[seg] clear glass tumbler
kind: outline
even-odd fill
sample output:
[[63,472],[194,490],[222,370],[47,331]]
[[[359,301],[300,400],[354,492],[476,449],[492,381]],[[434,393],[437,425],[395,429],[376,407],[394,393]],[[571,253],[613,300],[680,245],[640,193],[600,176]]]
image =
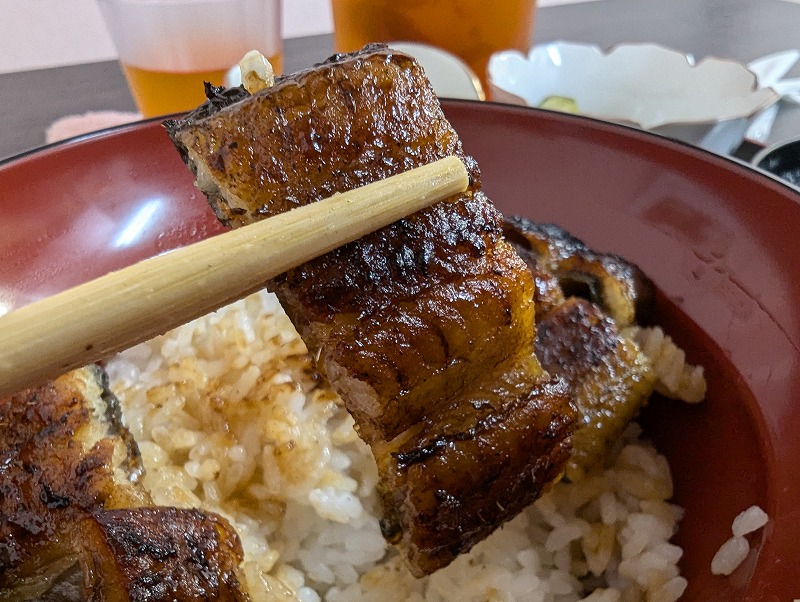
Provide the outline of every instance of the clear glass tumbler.
[[119,59],[138,109],[147,117],[191,110],[205,101],[203,82],[221,85],[226,72],[239,61],[246,52],[256,49],[268,57],[276,73],[280,73],[282,65],[282,45],[280,0],[98,0],[102,13],[118,52]]

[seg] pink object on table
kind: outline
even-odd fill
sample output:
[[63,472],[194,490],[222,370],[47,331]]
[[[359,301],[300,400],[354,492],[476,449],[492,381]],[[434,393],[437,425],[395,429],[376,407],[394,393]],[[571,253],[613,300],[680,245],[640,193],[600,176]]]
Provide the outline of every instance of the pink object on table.
[[66,116],[57,120],[50,125],[46,132],[46,143],[56,142],[91,132],[111,127],[141,120],[143,116],[139,113],[112,111],[90,111],[80,115]]

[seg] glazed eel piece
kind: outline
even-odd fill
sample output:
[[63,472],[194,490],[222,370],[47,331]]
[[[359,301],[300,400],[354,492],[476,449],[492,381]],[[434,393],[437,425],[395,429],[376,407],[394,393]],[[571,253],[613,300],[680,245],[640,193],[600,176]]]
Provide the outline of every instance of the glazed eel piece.
[[97,365],[76,370],[40,387],[26,390],[0,401],[0,599],[10,601],[104,602],[108,601],[157,602],[217,600],[242,602],[248,599],[236,574],[243,555],[239,539],[228,523],[216,515],[199,511],[154,506],[139,481],[143,471],[137,445],[121,422],[117,399],[109,392],[105,374]]
[[251,96],[242,89],[207,89],[209,101],[187,117],[165,123],[168,133],[222,222],[238,227],[413,168],[447,156],[461,157],[472,178],[468,192],[451,198],[286,273],[266,284],[276,293],[316,361],[353,416],[360,436],[370,445],[379,469],[383,535],[398,547],[415,575],[422,576],[443,567],[519,512],[561,474],[569,454],[574,414],[564,382],[547,375],[533,354],[535,335],[532,275],[502,235],[502,217],[481,190],[480,173],[474,160],[466,156],[420,66],[410,57],[377,44],[350,55],[337,55],[309,70],[275,80],[274,85]]
[[514,216],[505,220],[504,232],[528,266],[534,279],[534,298],[537,310],[536,355],[546,370],[565,379],[578,413],[578,422],[572,438],[573,449],[564,474],[573,481],[580,479],[595,466],[601,465],[608,452],[617,442],[630,421],[634,419],[653,391],[656,379],[651,360],[646,357],[636,342],[624,334],[625,327],[648,318],[654,293],[653,284],[639,268],[618,255],[598,253],[557,225],[535,222],[527,218]]

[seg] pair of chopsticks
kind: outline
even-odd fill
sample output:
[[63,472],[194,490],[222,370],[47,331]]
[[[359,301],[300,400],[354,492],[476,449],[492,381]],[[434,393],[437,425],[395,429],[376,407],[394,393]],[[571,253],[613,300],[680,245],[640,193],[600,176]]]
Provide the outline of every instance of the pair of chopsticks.
[[0,398],[32,386],[146,340],[261,289],[269,279],[443,199],[467,190],[469,177],[463,164],[457,157],[450,157],[270,218],[149,259],[0,316]]

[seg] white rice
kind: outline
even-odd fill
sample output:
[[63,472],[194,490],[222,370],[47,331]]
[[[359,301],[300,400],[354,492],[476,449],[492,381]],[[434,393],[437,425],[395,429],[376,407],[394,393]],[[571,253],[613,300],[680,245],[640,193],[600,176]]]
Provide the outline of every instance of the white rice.
[[624,333],[638,343],[642,351],[653,363],[656,379],[656,390],[669,397],[675,398],[690,403],[697,403],[704,399],[706,392],[706,383],[703,366],[695,366],[687,363],[685,353],[681,348],[676,345],[670,336],[666,335],[660,327],[642,327],[635,326],[625,329]]
[[732,532],[734,536],[742,537],[759,529],[766,525],[768,521],[768,515],[759,506],[753,505],[735,517],[732,526]]
[[766,525],[769,519],[767,514],[759,506],[753,505],[735,517],[732,526],[733,536],[723,544],[712,559],[711,568],[712,573],[718,575],[731,575],[747,557],[750,551],[750,544],[744,536],[755,531]]
[[468,553],[427,579],[415,580],[380,535],[375,487],[377,473],[368,447],[356,436],[352,421],[337,396],[317,381],[302,343],[272,294],[259,293],[119,355],[108,364],[112,387],[122,400],[125,420],[139,443],[147,473],[144,482],[157,504],[204,508],[226,516],[240,534],[245,552],[244,573],[253,600],[348,601],[571,601],[612,602],[641,600],[670,602],[679,598],[687,585],[676,567],[683,551],[668,541],[676,531],[683,510],[670,503],[672,482],[667,462],[631,425],[607,464],[576,483],[559,483],[536,503]]
[[712,560],[711,567],[711,572],[716,575],[731,575],[746,558],[750,550],[748,541],[743,537],[734,536],[727,540],[720,548]]

